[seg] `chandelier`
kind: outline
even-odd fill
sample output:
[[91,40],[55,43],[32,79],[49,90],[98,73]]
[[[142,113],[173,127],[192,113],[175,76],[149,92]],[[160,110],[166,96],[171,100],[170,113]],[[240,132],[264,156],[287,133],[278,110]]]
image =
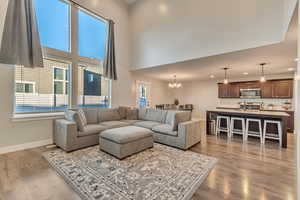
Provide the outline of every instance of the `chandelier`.
[[182,84],[178,82],[177,81],[176,75],[174,75],[174,77],[173,81],[168,84],[169,87],[172,88],[176,88],[174,89],[178,88],[181,88],[182,86]]

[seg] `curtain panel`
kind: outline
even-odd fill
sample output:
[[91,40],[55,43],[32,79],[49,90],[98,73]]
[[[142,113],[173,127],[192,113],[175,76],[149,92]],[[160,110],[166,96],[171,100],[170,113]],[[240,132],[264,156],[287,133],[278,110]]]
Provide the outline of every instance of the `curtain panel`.
[[43,58],[39,35],[38,30],[33,0],[9,0],[5,21],[1,44],[0,55],[0,63],[17,65],[21,65],[25,67],[35,68],[36,67],[43,67]]
[[114,27],[114,22],[111,20],[109,20],[108,23],[109,24],[108,31],[108,38],[106,50],[106,54],[104,64],[104,77],[114,80],[117,80],[117,73],[115,57],[115,46]]

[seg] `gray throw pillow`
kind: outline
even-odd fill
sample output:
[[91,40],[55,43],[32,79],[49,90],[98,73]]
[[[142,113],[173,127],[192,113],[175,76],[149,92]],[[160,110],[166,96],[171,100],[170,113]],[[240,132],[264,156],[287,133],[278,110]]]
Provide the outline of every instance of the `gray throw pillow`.
[[119,107],[119,112],[121,119],[126,119],[126,113],[129,108],[130,110],[130,107],[122,106]]
[[130,108],[126,110],[126,119],[129,120],[137,120],[138,118],[138,109],[134,109],[136,108],[132,109]]
[[119,109],[113,108],[115,109],[100,109],[98,113],[98,116],[99,122],[112,121],[117,121],[121,120],[121,115],[120,117]]
[[77,112],[77,115],[75,115],[75,119],[79,128],[80,131],[84,131],[84,127],[87,126],[87,119],[86,119],[84,111],[81,109],[80,108]]
[[98,124],[98,109],[85,109],[84,111],[87,122],[87,124]]

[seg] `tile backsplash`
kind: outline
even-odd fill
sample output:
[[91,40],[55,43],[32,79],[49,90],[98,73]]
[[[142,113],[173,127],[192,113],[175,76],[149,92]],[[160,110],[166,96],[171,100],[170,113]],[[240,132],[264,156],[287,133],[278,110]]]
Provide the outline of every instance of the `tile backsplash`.
[[219,99],[218,102],[218,106],[223,107],[239,107],[239,103],[242,102],[246,101],[247,102],[255,102],[264,103],[264,107],[267,108],[269,104],[273,104],[274,105],[273,109],[283,109],[282,106],[287,102],[291,103],[291,106],[290,110],[293,110],[294,108],[294,103],[292,99]]

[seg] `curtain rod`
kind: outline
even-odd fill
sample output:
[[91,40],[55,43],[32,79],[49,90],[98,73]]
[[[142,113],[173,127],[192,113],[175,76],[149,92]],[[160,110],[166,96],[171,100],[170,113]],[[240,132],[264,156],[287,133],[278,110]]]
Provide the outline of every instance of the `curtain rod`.
[[73,0],[67,0],[77,6],[82,8],[95,15],[102,18],[107,21],[112,21],[113,23],[115,22],[111,19],[105,17],[86,7],[82,5],[81,5]]

